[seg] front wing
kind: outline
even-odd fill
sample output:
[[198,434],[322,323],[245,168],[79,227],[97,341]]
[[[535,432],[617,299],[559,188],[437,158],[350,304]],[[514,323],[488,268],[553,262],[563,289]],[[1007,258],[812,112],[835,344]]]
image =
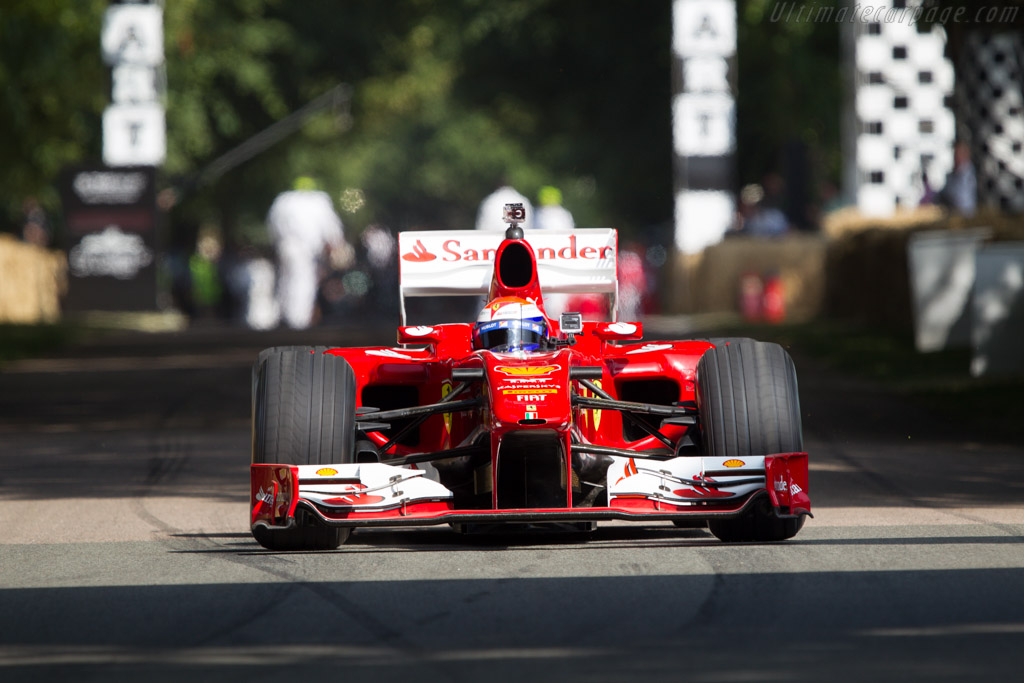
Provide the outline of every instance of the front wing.
[[451,490],[428,478],[422,470],[376,463],[301,466],[274,464],[251,465],[251,526],[290,528],[300,507],[328,525],[351,527],[386,526],[420,526],[449,523],[591,521],[616,519],[629,520],[667,520],[739,516],[753,501],[766,496],[780,517],[794,517],[811,513],[808,491],[808,461],[806,452],[735,458],[679,457],[667,460],[615,457],[607,475],[608,505],[600,507],[502,509],[455,509]]

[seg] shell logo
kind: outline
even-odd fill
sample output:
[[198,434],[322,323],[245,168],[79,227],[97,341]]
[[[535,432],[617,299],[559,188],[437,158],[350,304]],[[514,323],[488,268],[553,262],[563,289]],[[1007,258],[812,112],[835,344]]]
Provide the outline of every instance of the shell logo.
[[745,462],[741,460],[737,459],[730,459],[723,462],[723,466],[732,468],[737,467],[741,467],[745,466]]
[[338,474],[338,470],[331,468],[322,468],[318,470],[317,469],[316,474],[320,476],[333,476]]
[[496,366],[495,370],[504,374],[517,377],[546,375],[558,370],[557,366],[521,366],[517,367],[505,366]]

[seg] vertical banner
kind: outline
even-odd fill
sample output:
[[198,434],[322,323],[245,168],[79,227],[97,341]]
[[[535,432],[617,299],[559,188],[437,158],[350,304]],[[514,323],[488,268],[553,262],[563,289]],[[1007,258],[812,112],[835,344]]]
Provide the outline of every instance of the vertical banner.
[[66,170],[62,175],[60,184],[65,222],[70,283],[64,302],[64,310],[76,312],[100,310],[132,311],[155,310],[157,305],[155,168],[151,167],[128,167],[116,168],[93,166]]
[[966,43],[960,52],[958,73],[962,76],[959,88],[962,92],[961,109],[966,127],[971,133],[972,156],[977,162],[977,183],[979,204],[998,208],[1005,212],[1024,213],[1024,35],[1019,31],[1005,30],[998,32],[975,28],[967,36]]
[[164,61],[163,40],[163,9],[158,4],[139,3],[110,5],[105,14],[101,34],[101,49],[104,62],[112,67],[112,102],[103,113],[103,162],[110,166],[139,166],[162,165],[166,155],[166,127],[161,88]]
[[139,0],[109,5],[105,13],[99,42],[104,63],[111,65],[111,104],[104,110],[102,125],[102,164],[66,168],[61,175],[59,185],[66,227],[64,245],[68,255],[69,284],[63,307],[68,312],[101,311],[151,311],[158,308],[158,254],[156,192],[156,166],[164,162],[166,151],[166,128],[163,102],[164,60],[163,2]]
[[675,189],[675,245],[684,254],[698,253],[721,240],[734,219],[733,167],[736,141],[734,88],[736,60],[736,10],[734,0],[673,0],[673,63],[674,80],[672,109]]
[[867,215],[888,216],[900,208],[914,208],[929,197],[930,192],[941,188],[953,167],[954,117],[950,106],[954,84],[953,64],[945,57],[946,34],[942,27],[934,26],[923,32],[915,22],[915,10],[920,8],[921,0],[890,0],[853,14],[842,30],[853,32],[854,57],[853,100],[855,115],[856,176],[851,184],[855,188],[858,208]]

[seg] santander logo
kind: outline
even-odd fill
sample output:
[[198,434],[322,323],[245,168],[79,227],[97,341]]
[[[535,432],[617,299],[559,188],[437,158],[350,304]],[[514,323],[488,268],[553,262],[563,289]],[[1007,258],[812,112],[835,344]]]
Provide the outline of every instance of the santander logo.
[[403,260],[414,262],[427,262],[435,260],[437,257],[426,249],[421,240],[417,240],[411,252],[402,255]]
[[[437,253],[432,253],[418,238],[410,252],[401,255],[404,261],[416,263],[425,263],[439,259],[444,262],[467,262],[494,261],[497,248],[483,247],[479,239],[465,239],[469,246],[463,244],[463,240],[451,238],[442,241],[434,240],[432,245]],[[564,242],[555,246],[534,246],[537,261],[588,261],[611,260],[615,259],[615,247],[605,244],[589,244],[571,234]]]

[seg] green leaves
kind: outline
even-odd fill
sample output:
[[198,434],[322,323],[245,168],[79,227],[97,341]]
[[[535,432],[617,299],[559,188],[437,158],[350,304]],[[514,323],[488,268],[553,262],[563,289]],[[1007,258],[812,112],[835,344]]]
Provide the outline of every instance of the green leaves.
[[[184,244],[201,223],[217,222],[230,234],[257,234],[271,200],[299,174],[314,174],[339,205],[343,196],[362,198],[344,218],[352,233],[375,221],[397,229],[470,227],[479,201],[506,177],[531,198],[542,184],[559,185],[580,226],[612,225],[629,233],[668,220],[671,215],[670,62],[670,3],[605,0],[456,0],[440,3],[417,0],[305,0],[298,2],[243,0],[176,0],[164,4],[167,152],[161,183],[183,187],[210,163],[341,82],[353,86],[351,110],[324,110],[307,120],[300,130],[205,186],[188,189],[167,223]],[[17,224],[22,197],[40,194],[51,213],[59,208],[53,183],[64,164],[99,159],[101,150],[100,116],[110,97],[110,71],[100,60],[99,33],[107,0],[81,0],[72,9],[58,0],[8,0],[0,11],[0,150],[6,226]]]
[[28,196],[36,196],[49,211],[56,210],[59,200],[52,183],[63,166],[100,151],[98,132],[100,116],[109,96],[109,76],[100,59],[99,33],[102,15],[107,3],[103,0],[83,0],[72,8],[60,1],[13,0],[0,7],[0,132],[0,188],[0,214],[13,226],[20,219],[21,201]]

